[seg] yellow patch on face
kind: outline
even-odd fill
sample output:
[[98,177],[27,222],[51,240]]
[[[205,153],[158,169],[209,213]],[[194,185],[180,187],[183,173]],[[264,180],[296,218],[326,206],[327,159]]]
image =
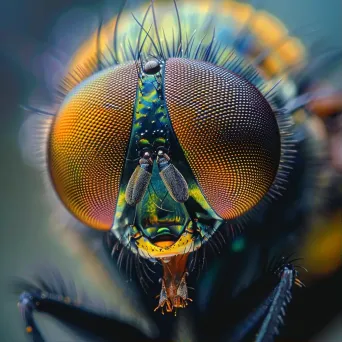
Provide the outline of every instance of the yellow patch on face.
[[205,200],[201,191],[198,187],[198,186],[193,184],[189,184],[189,196],[196,199],[199,203],[200,202],[204,210],[211,210],[211,208],[208,204],[206,200]]
[[197,249],[194,242],[192,233],[184,232],[179,238],[176,242],[169,246],[166,244],[163,246],[152,244],[146,237],[142,237],[136,241],[136,245],[142,255],[143,254],[146,258],[162,258],[192,252]]
[[117,202],[118,207],[120,207],[124,206],[126,202],[125,197],[125,193],[124,191],[120,191],[119,193],[118,200],[118,204]]

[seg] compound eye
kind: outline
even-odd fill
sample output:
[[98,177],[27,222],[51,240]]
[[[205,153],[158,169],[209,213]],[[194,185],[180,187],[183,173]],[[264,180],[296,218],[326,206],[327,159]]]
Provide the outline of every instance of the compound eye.
[[125,65],[107,69],[94,75],[82,83],[66,98],[57,115],[51,131],[49,146],[49,168],[52,181],[59,196],[68,209],[80,220],[91,227],[99,229],[110,229],[112,224],[118,196],[121,176],[126,158],[126,152],[129,144],[137,84],[138,84],[136,68],[133,62]]
[[269,103],[255,86],[245,79],[223,68],[204,62],[179,58],[172,58],[166,61],[165,70],[165,96],[171,122],[174,131],[197,181],[206,199],[219,216],[225,219],[232,219],[241,215],[256,205],[268,191],[274,180],[279,166],[281,150],[279,130],[275,115]]

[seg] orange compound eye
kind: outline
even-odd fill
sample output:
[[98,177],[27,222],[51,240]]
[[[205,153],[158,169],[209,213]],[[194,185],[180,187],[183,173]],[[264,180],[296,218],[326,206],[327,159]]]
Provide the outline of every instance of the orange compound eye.
[[187,160],[202,191],[208,202],[218,215],[224,219],[232,219],[241,215],[256,205],[269,190],[276,176],[280,160],[281,150],[280,133],[275,115],[269,103],[256,87],[243,78],[225,69],[206,62],[177,58],[172,58],[166,61],[165,72],[165,95],[167,107],[174,132],[182,148]]
[[112,224],[119,191],[120,181],[130,137],[138,77],[134,63],[127,64],[107,69],[94,75],[74,89],[63,103],[52,127],[49,144],[49,168],[51,177],[56,190],[61,199],[68,209],[80,220],[93,228],[102,229],[110,229]]

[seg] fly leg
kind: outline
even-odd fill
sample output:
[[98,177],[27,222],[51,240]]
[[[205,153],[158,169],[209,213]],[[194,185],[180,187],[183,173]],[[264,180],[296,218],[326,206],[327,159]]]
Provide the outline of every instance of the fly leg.
[[[241,341],[254,337],[256,342],[268,342],[273,341],[275,336],[279,334],[280,325],[283,325],[286,312],[285,311],[292,298],[294,285],[301,287],[305,285],[298,279],[298,273],[295,266],[284,259],[276,266],[272,273],[260,279],[250,286],[245,292],[240,294],[232,304],[231,309],[243,305],[247,305],[251,307],[251,313],[246,316],[243,320],[239,321],[230,336],[229,341]],[[250,303],[253,299],[257,299],[260,304]]]
[[114,335],[118,337],[118,341],[122,340],[120,336],[125,335],[123,340],[149,341],[154,340],[149,338],[138,329],[113,317],[97,312],[95,308],[90,309],[84,306],[68,297],[41,290],[34,286],[28,286],[28,290],[23,292],[19,297],[18,306],[23,319],[25,323],[25,329],[27,334],[31,341],[36,342],[42,342],[46,341],[41,332],[33,314],[39,312],[46,313],[52,316],[58,320],[72,327],[76,333],[85,334],[95,340],[111,340]]
[[268,341],[273,340],[274,336],[279,334],[279,327],[284,323],[285,311],[287,304],[291,302],[292,296],[292,291],[293,283],[301,287],[303,286],[302,282],[297,278],[297,273],[294,269],[290,264],[289,266],[285,266],[280,275],[280,280],[278,284],[272,292],[268,300],[269,304],[266,311],[266,315],[258,332],[256,338],[256,342],[264,342]]
[[27,292],[23,292],[19,297],[18,306],[23,319],[25,323],[25,330],[27,334],[31,337],[32,341],[37,342],[43,342],[44,340],[42,336],[38,327],[37,326],[33,317],[33,313],[40,304],[40,300],[42,295],[38,296],[36,294]]

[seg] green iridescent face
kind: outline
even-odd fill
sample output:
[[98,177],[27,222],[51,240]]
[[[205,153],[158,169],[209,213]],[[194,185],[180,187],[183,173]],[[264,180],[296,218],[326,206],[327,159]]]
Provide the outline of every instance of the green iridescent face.
[[[128,150],[128,156],[123,174],[113,227],[112,231],[126,244],[131,244],[131,250],[138,252],[146,258],[160,258],[194,251],[202,245],[215,231],[223,221],[210,207],[201,192],[196,182],[182,150],[172,130],[163,94],[163,69],[152,75],[144,74],[139,82],[130,143]],[[170,168],[176,171],[170,175]],[[183,193],[186,195],[181,199]]]
[[184,205],[184,204],[174,201],[169,194],[168,190],[159,175],[159,171],[157,165],[154,165],[150,185],[143,198],[138,204],[136,210],[137,215],[135,223],[136,227],[150,240],[157,245],[162,246],[171,245],[172,242],[176,242],[178,238],[183,231],[185,227],[189,226],[190,218]]

